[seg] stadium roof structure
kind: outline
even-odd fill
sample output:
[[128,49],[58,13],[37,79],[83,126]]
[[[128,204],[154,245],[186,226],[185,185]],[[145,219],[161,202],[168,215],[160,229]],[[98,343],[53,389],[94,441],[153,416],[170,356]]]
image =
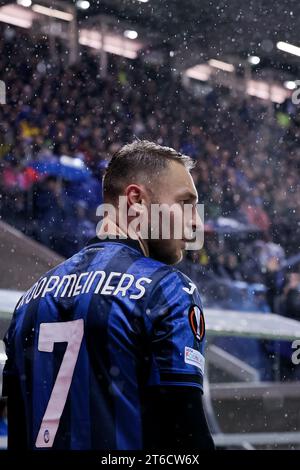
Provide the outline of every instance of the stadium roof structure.
[[2,221],[0,221],[0,252],[1,264],[0,289],[16,289],[23,291],[27,289],[43,274],[63,261],[64,259],[56,253],[26,236],[23,233]]
[[217,52],[222,52],[226,54],[247,53],[257,53],[259,49],[265,50],[268,55],[276,53],[276,47],[271,49],[271,44],[265,44],[266,41],[271,41],[274,47],[277,42],[284,40],[293,44],[299,40],[297,31],[300,21],[300,3],[294,0],[275,0],[271,2],[267,0],[251,0],[244,2],[237,0],[226,1],[196,0],[150,0],[146,2],[141,2],[137,0],[108,0],[92,1],[89,9],[81,13],[82,18],[100,13],[114,16],[121,20],[125,20],[142,27],[150,34],[156,33],[157,37],[162,37],[171,44],[180,45],[184,42],[190,46],[194,44],[211,55]]
[[[148,46],[156,48],[166,48],[173,53],[174,60],[190,61],[190,65],[208,60],[212,58],[226,61],[237,62],[250,56],[259,57],[260,63],[252,63],[252,67],[274,67],[280,70],[285,68],[297,71],[298,63],[297,49],[285,48],[277,48],[278,43],[284,43],[290,45],[300,45],[298,35],[300,23],[300,3],[295,0],[275,0],[271,2],[267,0],[249,0],[248,2],[218,0],[214,1],[208,0],[91,0],[87,1],[79,0],[60,0],[60,4],[75,6],[77,10],[77,16],[80,27],[97,22],[100,17],[112,18],[119,24],[124,24],[137,31],[141,40],[145,40]],[[1,0],[0,5],[13,4],[17,2],[21,4],[31,0]],[[32,0],[32,4],[43,4],[43,0]],[[54,8],[59,0],[50,1]],[[89,7],[84,9],[78,7],[84,4]]]

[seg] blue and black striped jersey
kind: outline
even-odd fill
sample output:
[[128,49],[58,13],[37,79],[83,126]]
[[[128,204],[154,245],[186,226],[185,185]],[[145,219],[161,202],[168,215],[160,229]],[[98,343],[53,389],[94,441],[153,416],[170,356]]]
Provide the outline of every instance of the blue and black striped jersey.
[[136,240],[116,240],[102,241],[96,238],[79,252],[41,277],[22,297],[18,303],[10,326],[5,338],[6,349],[8,357],[4,372],[4,383],[11,376],[18,377],[26,419],[27,448],[82,449],[143,449],[143,408],[144,392],[151,387],[171,385],[197,387],[202,391],[204,363],[203,353],[205,328],[201,301],[195,285],[184,275],[175,268],[144,256]]

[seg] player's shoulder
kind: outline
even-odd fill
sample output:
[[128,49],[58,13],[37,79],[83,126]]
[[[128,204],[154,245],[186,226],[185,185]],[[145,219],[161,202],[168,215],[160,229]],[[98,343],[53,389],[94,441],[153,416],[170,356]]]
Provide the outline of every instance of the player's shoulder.
[[155,273],[154,276],[158,282],[159,281],[165,280],[167,281],[171,280],[171,279],[177,283],[185,285],[190,285],[188,284],[192,282],[190,278],[177,268],[176,265],[168,265],[164,263],[155,260],[151,260],[151,264],[152,262],[156,267],[157,268]]
[[147,264],[155,267],[151,276],[151,291],[158,290],[165,290],[171,292],[171,291],[184,294],[191,294],[195,291],[197,291],[197,288],[194,282],[186,275],[173,265],[167,265],[161,262],[148,258]]
[[152,282],[147,288],[147,293],[145,297],[145,310],[151,324],[156,318],[162,318],[165,314],[170,315],[170,319],[179,318],[183,316],[192,317],[196,311],[203,312],[203,304],[197,287],[191,279],[174,266],[170,266],[162,264],[152,278]]

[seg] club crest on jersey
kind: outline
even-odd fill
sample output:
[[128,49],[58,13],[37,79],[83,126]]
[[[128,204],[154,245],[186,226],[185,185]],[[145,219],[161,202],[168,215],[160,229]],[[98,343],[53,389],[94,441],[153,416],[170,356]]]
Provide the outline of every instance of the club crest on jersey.
[[189,312],[188,315],[191,328],[195,337],[198,341],[202,341],[204,337],[205,333],[205,325],[204,316],[202,311],[199,306],[195,305],[193,305],[189,308]]

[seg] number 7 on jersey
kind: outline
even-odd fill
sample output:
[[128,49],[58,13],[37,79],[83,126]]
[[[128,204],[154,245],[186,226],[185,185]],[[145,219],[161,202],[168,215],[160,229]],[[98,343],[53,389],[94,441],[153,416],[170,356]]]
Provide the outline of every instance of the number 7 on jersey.
[[41,323],[38,341],[38,350],[42,352],[53,352],[54,343],[59,342],[67,342],[67,347],[49,400],[39,431],[36,441],[35,446],[39,448],[43,448],[52,447],[58,428],[61,416],[64,409],[71,384],[83,337],[84,331],[84,322],[82,318],[74,321],[65,322],[45,323]]

